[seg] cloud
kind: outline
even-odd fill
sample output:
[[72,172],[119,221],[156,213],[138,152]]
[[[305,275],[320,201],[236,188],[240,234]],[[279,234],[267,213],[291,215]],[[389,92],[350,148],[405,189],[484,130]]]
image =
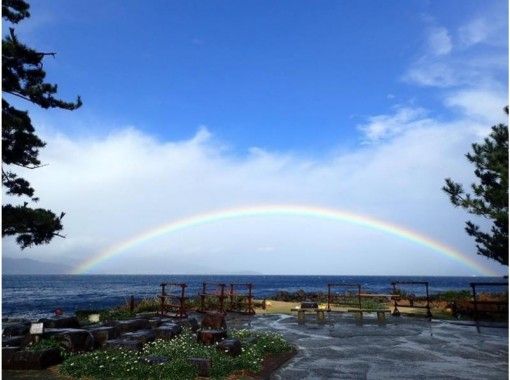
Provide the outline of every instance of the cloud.
[[503,112],[503,107],[509,102],[506,93],[502,90],[478,88],[479,89],[466,89],[453,92],[449,94],[445,97],[445,105],[449,107],[458,108],[461,113],[470,117],[471,120],[479,120],[486,123],[505,122],[505,116]]
[[410,84],[426,87],[435,87],[440,88],[492,86],[497,83],[506,75],[508,58],[507,21],[501,15],[501,9],[491,8],[485,12],[483,16],[470,20],[459,27],[457,32],[453,34],[444,26],[436,26],[427,28],[424,36],[425,46],[403,75],[402,79]]
[[[76,263],[155,226],[213,210],[259,204],[290,204],[313,205],[345,210],[382,219],[418,231],[475,257],[474,243],[464,232],[465,213],[452,207],[440,189],[446,176],[467,183],[472,179],[472,170],[463,156],[483,125],[464,120],[445,124],[427,117],[423,109],[397,108],[392,114],[375,116],[371,121],[373,136],[387,136],[380,143],[337,154],[326,153],[313,157],[254,148],[242,156],[231,152],[205,126],[189,139],[178,141],[160,141],[134,128],[121,129],[104,137],[71,137],[58,133],[46,133],[43,137],[48,144],[42,152],[42,159],[48,166],[26,173],[41,199],[41,206],[65,212],[65,239],[57,239],[47,246],[36,247],[28,251],[31,257],[43,260]],[[212,272],[233,272],[248,269],[262,273],[355,274],[473,274],[471,270],[428,249],[385,234],[350,224],[296,217],[260,217],[234,220],[192,228],[151,240],[101,264],[94,270],[112,273],[132,273]],[[8,256],[17,255],[18,249],[10,238],[4,241],[4,253]]]
[[464,25],[459,28],[459,36],[460,40],[465,46],[469,46],[484,42],[488,38],[491,31],[491,27],[484,18],[478,18]]
[[425,118],[426,112],[423,108],[397,107],[395,113],[368,117],[368,123],[358,126],[358,129],[362,131],[365,136],[365,142],[375,142],[392,137],[412,128],[423,126],[429,122],[429,120]]
[[439,56],[448,54],[452,49],[452,42],[449,33],[447,29],[443,27],[437,27],[429,31],[428,37],[428,48],[431,53]]

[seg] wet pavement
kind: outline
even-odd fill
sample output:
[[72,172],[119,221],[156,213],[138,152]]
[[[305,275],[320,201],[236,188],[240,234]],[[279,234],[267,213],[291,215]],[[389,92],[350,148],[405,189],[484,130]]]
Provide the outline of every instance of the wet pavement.
[[478,329],[473,325],[406,317],[387,317],[384,324],[379,323],[374,315],[365,315],[361,326],[352,315],[327,315],[325,324],[318,324],[313,316],[308,316],[305,325],[298,325],[296,316],[282,315],[269,315],[256,317],[249,322],[250,328],[266,330],[271,329],[281,333],[298,348],[298,354],[273,375],[271,379],[472,379],[508,379],[508,328],[482,327]]

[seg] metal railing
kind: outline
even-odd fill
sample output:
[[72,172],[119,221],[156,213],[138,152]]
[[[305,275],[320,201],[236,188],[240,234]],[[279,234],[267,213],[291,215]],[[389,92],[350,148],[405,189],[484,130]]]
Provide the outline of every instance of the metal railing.
[[160,316],[168,316],[178,318],[186,318],[187,316],[186,303],[187,297],[185,296],[185,292],[187,287],[187,283],[160,283],[161,290],[161,294],[159,295],[160,301]]
[[[361,284],[350,284],[342,283],[340,284],[327,284],[328,290],[328,298],[327,311],[330,312],[332,311],[331,307],[332,305],[345,306],[352,306],[357,307],[360,309],[362,308],[361,299]],[[331,291],[335,288],[340,288],[345,289],[344,294],[339,297]],[[345,291],[348,289],[357,289],[357,291],[354,295],[350,294],[346,295]],[[349,302],[345,300],[350,298],[354,298],[354,301]]]
[[[489,313],[489,310],[481,310],[487,306],[496,306],[496,308],[491,308],[490,313],[497,314],[508,314],[508,283],[504,283],[500,282],[499,283],[491,282],[471,282],[470,285],[472,289],[473,301],[473,317],[476,322],[480,321],[480,313]],[[507,287],[507,297],[506,301],[482,300],[478,300],[476,288],[479,287],[493,287],[491,286],[502,287]],[[499,306],[505,306],[502,308]]]
[[[426,317],[432,318],[430,303],[429,288],[429,282],[425,281],[395,281],[391,283],[393,289],[393,293],[395,297],[393,297],[394,305],[394,309],[392,315],[396,316],[400,316],[400,312],[397,307],[404,308],[426,309]],[[399,287],[402,285],[421,285],[425,286],[426,300],[426,305],[414,305],[414,297],[409,299],[409,305],[399,304],[398,301],[402,299],[399,296]]]

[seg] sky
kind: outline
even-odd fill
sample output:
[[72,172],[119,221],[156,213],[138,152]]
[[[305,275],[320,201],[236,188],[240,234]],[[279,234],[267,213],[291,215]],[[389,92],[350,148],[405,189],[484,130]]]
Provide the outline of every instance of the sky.
[[[46,167],[26,172],[19,170],[35,187],[40,207],[64,212],[65,239],[54,239],[51,244],[21,251],[10,238],[3,240],[4,255],[68,264],[75,267],[149,230],[184,218],[227,209],[281,204],[339,210],[394,224],[450,247],[495,274],[507,273],[507,268],[476,255],[476,245],[463,229],[468,218],[487,228],[487,223],[453,207],[441,187],[448,176],[468,187],[475,175],[465,156],[473,142],[482,140],[494,124],[508,120],[502,110],[508,103],[508,6],[506,1],[240,1],[148,1],[40,1],[31,1],[31,18],[14,27],[20,39],[38,50],[58,53],[44,62],[48,80],[58,84],[60,97],[71,100],[80,95],[85,105],[77,111],[43,110],[11,98],[13,103],[29,111],[38,132],[48,144],[39,154]],[[129,247],[90,268],[90,273],[223,273],[252,272],[268,274],[383,274],[476,275],[482,272],[434,250],[401,237],[350,223],[302,216],[257,216],[218,221],[161,235]]]

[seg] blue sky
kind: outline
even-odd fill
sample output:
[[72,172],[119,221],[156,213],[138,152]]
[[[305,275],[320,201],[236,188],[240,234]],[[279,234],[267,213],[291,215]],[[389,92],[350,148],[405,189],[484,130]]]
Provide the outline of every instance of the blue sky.
[[[78,111],[43,111],[27,106],[49,145],[41,155],[55,169],[30,175],[47,207],[69,210],[66,228],[71,233],[67,241],[33,249],[34,256],[48,257],[48,251],[76,261],[138,230],[170,219],[223,207],[288,201],[356,211],[408,226],[462,250],[473,252],[473,243],[462,230],[466,215],[450,207],[440,188],[445,175],[468,183],[472,178],[470,167],[462,156],[473,141],[481,138],[493,123],[506,120],[500,109],[508,103],[508,9],[505,1],[284,1],[280,2],[244,1],[147,1],[32,1],[31,18],[15,27],[21,39],[41,50],[59,53],[45,62],[49,80],[58,83],[61,96],[70,100],[79,93],[85,105]],[[108,201],[86,196],[84,189],[105,179],[96,173],[103,171],[122,182],[108,181],[121,209],[131,208],[134,221],[146,216],[143,223],[122,222],[109,240],[97,243],[93,227],[86,234],[80,226],[93,220],[89,204],[105,202],[99,213],[112,223],[119,215],[111,209],[107,216]],[[71,170],[59,167],[72,156],[87,182],[68,188]],[[160,204],[139,206],[148,198],[162,199],[166,197],[163,218]],[[133,170],[148,171],[155,183],[139,185],[148,179],[134,176]],[[349,248],[333,246],[324,247],[325,255]],[[445,271],[466,274],[465,268],[449,265]],[[266,251],[274,242],[245,248]],[[85,241],[95,242],[80,253],[75,249]],[[430,259],[423,270],[434,271],[438,264]],[[121,190],[131,185],[139,187],[137,195]],[[354,259],[351,271],[360,271],[362,261]],[[292,268],[292,272],[303,273],[307,266]],[[168,155],[175,165],[160,162]],[[292,251],[298,247],[282,246],[281,251]],[[312,270],[321,273],[329,268],[318,266]],[[243,265],[232,260],[232,271]],[[16,248],[8,243],[7,251],[14,254]],[[392,242],[388,241],[388,251],[396,249]],[[202,239],[204,232],[189,239]],[[434,224],[439,214],[444,221]],[[80,197],[68,196],[78,190]],[[283,264],[275,272],[285,271]]]
[[[437,117],[448,118],[451,113],[438,100],[436,90],[403,81],[403,74],[427,47],[427,33],[434,27],[448,27],[453,33],[474,15],[487,13],[493,8],[502,13],[507,14],[505,2],[482,2],[448,1],[443,2],[395,1],[380,3],[372,1],[348,2],[225,2],[111,1],[105,2],[37,1],[32,4],[32,20],[26,22],[36,24],[26,38],[35,46],[58,52],[57,59],[47,61],[49,78],[59,83],[62,95],[71,97],[80,93],[85,103],[78,118],[96,118],[116,124],[132,124],[162,139],[190,137],[199,125],[205,125],[219,137],[241,150],[253,146],[275,149],[308,150],[333,148],[339,140],[349,145],[359,142],[358,124],[363,123],[368,115],[383,113],[396,103],[413,103],[433,110]],[[496,75],[501,84],[507,81],[506,69]]]

